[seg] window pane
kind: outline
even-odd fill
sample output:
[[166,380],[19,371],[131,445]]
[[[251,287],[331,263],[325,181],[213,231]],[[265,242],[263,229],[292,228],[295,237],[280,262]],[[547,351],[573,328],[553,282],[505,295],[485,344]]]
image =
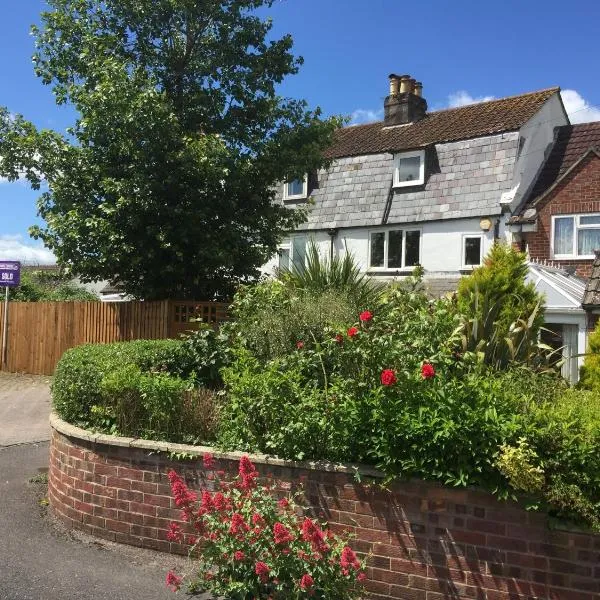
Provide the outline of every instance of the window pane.
[[385,233],[380,232],[371,234],[370,266],[373,267],[384,267],[384,251]]
[[563,255],[571,255],[573,252],[573,217],[555,218],[554,231],[554,254]]
[[402,229],[397,231],[389,231],[388,248],[388,268],[402,268],[402,243],[403,233]]
[[295,196],[304,195],[304,180],[298,180],[300,179],[287,183],[287,196]]
[[299,270],[303,270],[305,266],[306,254],[306,243],[307,239],[306,236],[296,236],[292,238],[292,262],[294,269]]
[[398,177],[400,182],[419,180],[420,176],[420,157],[401,158],[399,161],[399,172]]
[[578,255],[593,255],[595,250],[600,250],[600,229],[582,229],[578,231]]
[[580,224],[583,225],[600,225],[600,215],[596,215],[598,216],[581,216],[580,219]]
[[408,231],[406,234],[405,267],[416,266],[420,263],[420,231]]
[[279,269],[285,270],[289,269],[290,265],[290,252],[289,248],[283,248],[279,250]]
[[476,265],[480,265],[481,251],[481,237],[470,237],[465,239],[465,246],[464,251],[465,261],[465,265],[469,266]]

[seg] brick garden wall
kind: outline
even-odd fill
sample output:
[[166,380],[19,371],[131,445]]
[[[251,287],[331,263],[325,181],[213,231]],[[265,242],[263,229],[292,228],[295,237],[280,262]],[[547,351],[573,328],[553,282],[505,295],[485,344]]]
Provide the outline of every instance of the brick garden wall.
[[590,276],[593,260],[553,260],[551,255],[552,221],[552,215],[562,215],[586,213],[600,213],[600,158],[592,154],[570,175],[561,182],[537,207],[538,214],[537,225],[537,231],[523,234],[523,238],[528,245],[531,258],[541,260],[552,259],[554,264],[564,267],[575,266],[577,275],[586,278]]
[[[277,479],[292,485],[304,477],[306,482],[306,497],[314,513],[328,520],[333,530],[347,530],[356,536],[352,544],[356,550],[369,554],[368,586],[373,598],[385,599],[428,600],[471,598],[486,600],[600,600],[600,535],[548,530],[543,515],[525,511],[513,504],[501,503],[483,491],[450,489],[426,482],[402,482],[388,492],[355,483],[350,468],[312,468],[306,464],[294,464],[254,457],[254,461],[261,474],[273,473]],[[169,522],[180,517],[171,500],[166,474],[171,467],[184,473],[192,488],[203,471],[202,460],[188,460],[183,465],[151,450],[188,451],[201,457],[201,449],[118,438],[91,434],[70,426],[53,416],[49,484],[49,501],[54,514],[69,526],[112,541],[169,552],[182,552],[183,548],[165,540]],[[221,468],[236,468],[237,456],[217,457]]]

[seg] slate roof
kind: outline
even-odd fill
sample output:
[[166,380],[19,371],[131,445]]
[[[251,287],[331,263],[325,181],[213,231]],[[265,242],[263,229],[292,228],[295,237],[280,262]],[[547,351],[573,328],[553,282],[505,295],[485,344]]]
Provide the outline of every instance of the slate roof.
[[595,308],[600,307],[600,251],[596,250],[595,253],[595,257],[590,278],[588,279],[583,299],[582,306],[586,308]]
[[518,131],[462,141],[436,144],[427,150],[425,185],[391,190],[394,165],[392,154],[384,153],[340,158],[334,161],[329,171],[321,170],[318,174],[318,182],[308,190],[314,204],[310,208],[307,221],[297,229],[304,230],[395,224],[470,217],[493,216],[501,213],[500,195],[512,188],[512,173],[518,146]]
[[337,132],[333,145],[325,152],[326,158],[337,158],[415,149],[445,142],[451,142],[518,130],[536,113],[549,98],[561,90],[557,86],[543,90],[486,102],[479,103],[456,108],[430,112],[422,119],[412,124],[388,127],[383,122],[347,127]]
[[595,151],[600,154],[600,122],[593,122],[581,124],[564,126],[557,128],[554,145],[544,165],[532,190],[527,199],[510,221],[514,223],[522,223],[535,222],[536,216],[535,206],[542,196],[548,192],[552,186],[558,183],[588,152]]

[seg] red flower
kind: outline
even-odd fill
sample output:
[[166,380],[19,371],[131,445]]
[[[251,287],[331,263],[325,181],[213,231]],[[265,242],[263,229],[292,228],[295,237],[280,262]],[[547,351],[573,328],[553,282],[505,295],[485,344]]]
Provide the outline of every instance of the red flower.
[[190,519],[192,513],[193,505],[197,498],[196,494],[190,491],[182,479],[174,470],[170,470],[168,476],[176,506],[182,509],[183,517],[186,521]]
[[356,327],[350,327],[347,331],[347,335],[352,338],[353,337],[357,335],[359,331]]
[[225,497],[222,492],[216,492],[212,500],[214,506],[218,511],[222,511],[227,509],[227,503]]
[[182,578],[177,576],[171,571],[169,571],[166,577],[166,585],[172,589],[172,591],[178,591],[180,587],[182,582]]
[[213,469],[215,465],[215,461],[214,456],[212,453],[205,453],[203,456],[203,464],[206,469]]
[[230,526],[229,531],[230,533],[235,535],[241,532],[249,530],[249,526],[245,523],[243,516],[239,513],[234,513],[232,517]]
[[343,343],[343,337],[342,335],[338,333],[335,337],[335,341],[339,344]]
[[297,349],[302,349],[304,346],[304,342],[302,341],[298,341],[296,344]]
[[360,321],[363,322],[368,322],[372,320],[373,316],[373,315],[370,311],[366,310],[362,312],[361,312],[359,316]]
[[245,556],[244,552],[239,550],[234,553],[234,560],[239,561],[240,561],[244,560]]
[[433,366],[429,363],[426,363],[422,365],[421,370],[421,374],[423,379],[430,379],[434,377],[435,377],[435,370]]
[[360,569],[360,563],[354,551],[348,546],[343,548],[340,561],[342,568],[347,569],[350,567],[354,569]]
[[252,489],[256,487],[256,483],[255,480],[258,476],[258,472],[256,471],[255,467],[246,454],[240,459],[239,468],[239,474],[242,480],[240,485],[241,489],[246,490]]
[[175,542],[179,543],[183,541],[183,533],[181,527],[177,523],[173,522],[169,524],[169,529],[166,536],[169,541]]
[[362,571],[358,574],[357,579],[357,581],[362,582],[366,580],[366,575],[364,571]]
[[397,378],[394,371],[391,369],[384,369],[381,374],[381,384],[385,386],[389,386],[393,385],[397,382]]
[[312,578],[310,574],[304,574],[301,579],[300,581],[300,585],[301,589],[305,590],[309,590],[313,587],[314,583],[314,579]]
[[261,582],[265,583],[268,579],[268,575],[270,571],[270,567],[262,561],[258,561],[255,565],[255,572],[259,577]]
[[329,546],[325,542],[324,533],[317,524],[313,522],[310,518],[306,517],[302,525],[302,536],[304,540],[311,543],[313,551],[318,552],[325,552],[329,550]]
[[281,498],[278,502],[278,506],[281,508],[286,508],[289,506],[289,502],[287,498]]
[[294,540],[294,538],[288,529],[281,522],[276,522],[273,528],[274,540],[275,544],[286,544]]

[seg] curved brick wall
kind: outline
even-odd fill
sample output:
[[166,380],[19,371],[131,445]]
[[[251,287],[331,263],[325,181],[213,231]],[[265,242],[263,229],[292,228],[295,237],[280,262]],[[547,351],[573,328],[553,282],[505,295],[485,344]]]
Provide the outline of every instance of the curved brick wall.
[[[559,600],[600,600],[600,535],[549,530],[542,515],[527,512],[512,503],[500,503],[484,491],[448,489],[428,482],[402,482],[389,492],[355,483],[351,467],[286,462],[258,456],[252,457],[259,471],[291,484],[305,477],[307,499],[315,513],[327,519],[334,530],[346,529],[355,534],[354,548],[372,555],[368,564],[369,588],[375,598],[399,598],[414,600],[440,600],[448,598],[472,598],[488,600],[530,600],[534,598]],[[176,463],[163,452],[183,452],[200,457],[207,449],[92,434],[68,425],[53,415],[48,497],[54,514],[71,527],[118,542],[170,552],[182,552],[182,548],[165,540],[169,522],[180,517],[170,498],[166,474],[171,467],[184,472],[192,488],[203,470],[201,458]],[[239,455],[217,455],[221,468],[235,468]],[[378,476],[373,470],[366,475]]]

